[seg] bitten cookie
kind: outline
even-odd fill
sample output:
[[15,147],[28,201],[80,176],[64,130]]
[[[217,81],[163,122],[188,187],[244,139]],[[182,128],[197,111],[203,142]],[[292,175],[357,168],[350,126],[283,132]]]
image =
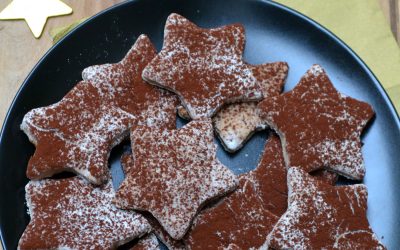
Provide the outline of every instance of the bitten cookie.
[[237,180],[234,174],[216,159],[216,147],[213,141],[213,130],[210,118],[191,122],[179,130],[165,130],[161,131],[146,127],[137,128],[131,135],[134,166],[130,168],[127,178],[123,181],[117,193],[114,201],[117,207],[124,209],[135,209],[150,212],[160,223],[172,238],[179,240],[184,236],[197,212],[207,201],[223,195],[235,189],[237,185]]
[[38,179],[51,176],[56,173],[64,171],[71,171],[81,175],[94,184],[101,184],[109,178],[108,163],[108,157],[111,149],[129,135],[129,128],[134,125],[140,125],[157,126],[169,119],[175,119],[174,115],[177,99],[172,94],[154,87],[142,80],[141,75],[143,68],[157,54],[148,37],[141,35],[132,48],[121,62],[89,67],[83,71],[83,81],[79,82],[60,102],[49,106],[35,109],[26,114],[20,128],[27,134],[31,142],[36,145],[36,151],[29,161],[27,171],[27,177],[31,179]]
[[370,227],[366,216],[367,202],[367,191],[366,186],[361,184],[345,186],[332,186],[311,178],[307,173],[298,168],[294,167],[289,169],[288,173],[289,205],[287,212],[281,217],[268,237],[264,247],[269,247],[273,249],[386,249],[378,240]]
[[149,232],[151,228],[149,224],[144,217],[137,213],[132,211],[126,211],[116,208],[111,202],[115,194],[112,185],[111,181],[97,188],[79,177],[73,177],[64,179],[54,180],[49,179],[29,182],[26,187],[26,198],[31,220],[24,232],[19,242],[18,248],[22,250],[41,249],[114,249],[118,246],[128,242]]
[[164,42],[163,47],[159,54],[147,65],[142,74],[143,78],[151,83],[174,92],[180,97],[182,103],[188,111],[189,115],[193,119],[212,117],[224,104],[243,101],[256,101],[262,99],[262,91],[256,80],[251,67],[243,62],[242,56],[245,42],[244,27],[239,24],[235,24],[212,29],[204,29],[197,26],[178,14],[171,14],[167,19],[164,32]]
[[323,167],[352,179],[361,180],[365,173],[365,169],[362,156],[360,136],[366,124],[373,117],[374,112],[369,104],[354,99],[341,94],[335,89],[324,70],[318,65],[314,65],[302,78],[297,86],[292,90],[280,96],[264,100],[258,105],[261,118],[278,133],[282,141],[286,165],[302,167],[307,173]]

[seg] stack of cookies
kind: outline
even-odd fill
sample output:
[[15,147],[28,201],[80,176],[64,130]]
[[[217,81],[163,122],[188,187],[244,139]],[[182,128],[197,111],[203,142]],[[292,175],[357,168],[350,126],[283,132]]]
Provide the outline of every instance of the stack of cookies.
[[[321,65],[314,65],[308,70],[294,89],[286,93],[281,94],[288,71],[288,63],[280,62],[250,65],[241,58],[246,44],[243,25],[235,24],[212,29],[200,28],[180,15],[171,14],[166,21],[163,48],[158,54],[147,37],[142,34],[121,62],[89,67],[82,72],[82,80],[60,101],[50,106],[34,109],[25,115],[21,127],[37,150],[29,161],[26,174],[31,181],[26,186],[26,199],[31,220],[19,242],[19,249],[114,249],[127,243],[131,249],[160,249],[157,238],[170,249],[386,249],[371,230],[366,216],[367,202],[367,190],[363,184],[335,186],[339,175],[361,182],[365,174],[360,137],[363,129],[375,113],[370,105],[339,93],[334,87]],[[216,158],[215,134],[228,152],[237,152],[255,132],[266,128],[272,131],[257,167],[252,171],[236,176]],[[125,177],[119,188],[114,191],[108,165],[110,150],[129,137],[132,150],[120,158]],[[180,129],[176,128],[177,114],[190,122]],[[55,174],[66,171],[76,173],[74,177],[54,178]]]

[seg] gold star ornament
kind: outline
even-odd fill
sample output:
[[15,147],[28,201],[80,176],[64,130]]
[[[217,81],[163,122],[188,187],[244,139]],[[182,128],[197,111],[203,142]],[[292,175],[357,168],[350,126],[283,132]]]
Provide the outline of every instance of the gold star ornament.
[[67,5],[59,0],[13,0],[5,9],[0,12],[0,20],[9,20],[24,19],[27,23],[34,36],[38,39],[42,33],[48,17],[60,16],[70,14],[72,13],[72,8]]

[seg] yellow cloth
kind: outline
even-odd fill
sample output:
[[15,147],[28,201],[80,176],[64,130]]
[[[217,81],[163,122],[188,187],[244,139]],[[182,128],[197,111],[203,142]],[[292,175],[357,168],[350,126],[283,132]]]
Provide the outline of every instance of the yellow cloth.
[[346,43],[349,47],[353,49],[368,66],[382,84],[389,95],[397,110],[400,114],[400,49],[393,36],[377,0],[274,0],[277,2],[285,5],[298,11],[316,21],[332,32]]
[[[353,49],[369,67],[383,85],[399,113],[400,113],[400,49],[395,40],[392,34],[377,0],[275,0],[278,2],[294,9],[302,13],[316,21],[331,31]],[[54,41],[56,41],[66,34],[72,28],[78,23],[73,23],[75,24],[59,29],[63,32],[51,32]]]
[[60,40],[62,38],[74,28],[87,19],[88,18],[84,18],[74,22],[69,25],[62,27],[57,27],[51,30],[50,31],[50,35],[52,38],[54,44]]

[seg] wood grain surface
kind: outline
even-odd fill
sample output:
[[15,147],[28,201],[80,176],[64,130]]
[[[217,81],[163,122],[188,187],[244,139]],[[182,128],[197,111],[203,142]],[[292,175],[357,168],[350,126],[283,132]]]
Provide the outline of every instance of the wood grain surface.
[[[2,126],[4,118],[11,102],[20,86],[30,71],[38,61],[52,45],[52,40],[48,32],[56,27],[65,26],[77,20],[91,16],[96,13],[117,3],[122,2],[122,0],[65,0],[63,1],[73,8],[73,15],[50,18],[40,39],[35,39],[24,21],[0,21],[0,91],[1,95],[0,102],[0,126]],[[400,7],[399,0],[378,0],[397,40],[400,41]],[[0,10],[2,10],[12,0],[0,0]]]

